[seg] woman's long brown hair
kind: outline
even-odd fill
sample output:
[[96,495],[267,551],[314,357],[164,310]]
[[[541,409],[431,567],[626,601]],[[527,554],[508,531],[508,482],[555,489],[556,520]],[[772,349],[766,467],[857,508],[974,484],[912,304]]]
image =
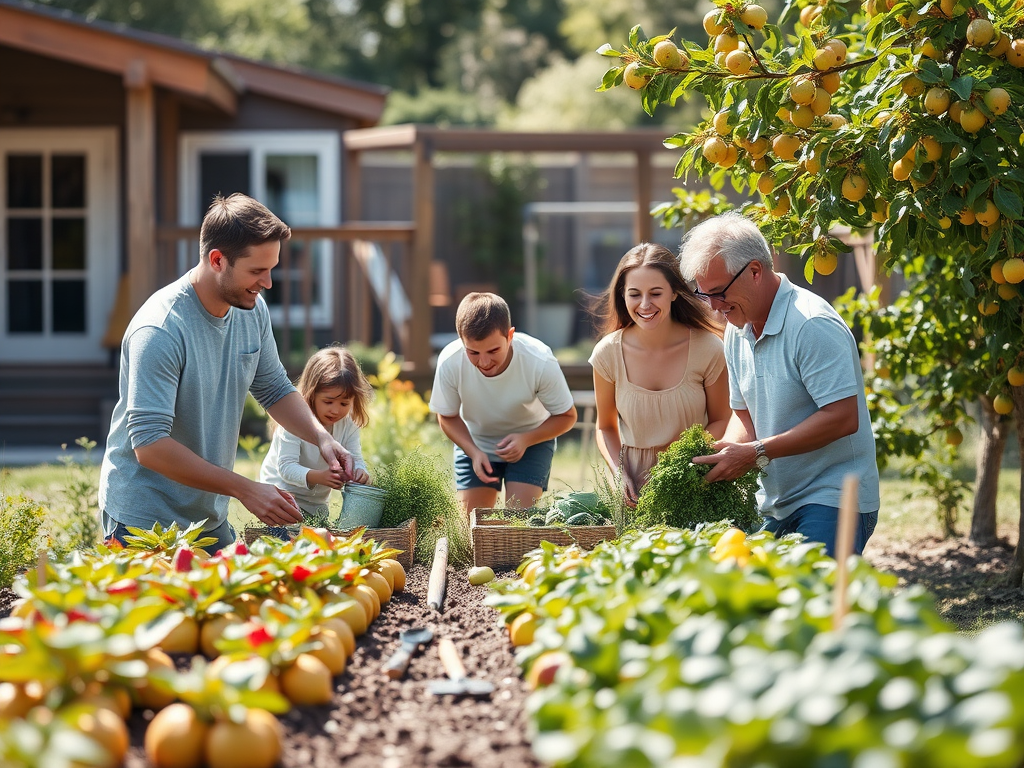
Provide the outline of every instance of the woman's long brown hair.
[[701,328],[722,337],[723,333],[721,326],[714,321],[709,306],[695,296],[682,277],[678,258],[665,246],[645,242],[634,246],[623,256],[618,265],[607,290],[598,303],[596,314],[600,321],[601,336],[635,324],[627,309],[624,296],[626,277],[631,270],[641,267],[653,267],[661,272],[675,295],[670,307],[672,320],[692,328]]

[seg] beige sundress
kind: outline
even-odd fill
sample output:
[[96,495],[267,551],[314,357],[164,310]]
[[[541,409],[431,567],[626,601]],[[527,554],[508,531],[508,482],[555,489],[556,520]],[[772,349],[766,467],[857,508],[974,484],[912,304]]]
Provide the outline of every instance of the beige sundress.
[[703,329],[691,328],[686,369],[681,379],[674,387],[663,390],[647,390],[628,381],[622,347],[622,329],[612,332],[599,341],[590,358],[593,368],[601,377],[615,385],[615,396],[622,450],[622,472],[631,479],[638,492],[647,481],[651,469],[657,461],[657,454],[678,438],[681,432],[696,423],[708,425],[705,390],[705,384],[713,384],[725,371],[724,342],[716,335]]

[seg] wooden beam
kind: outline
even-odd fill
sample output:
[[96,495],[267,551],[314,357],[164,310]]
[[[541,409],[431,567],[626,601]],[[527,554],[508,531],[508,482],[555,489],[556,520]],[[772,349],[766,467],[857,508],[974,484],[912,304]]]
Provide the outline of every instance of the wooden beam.
[[[308,239],[328,239],[345,241],[364,240],[387,241],[412,241],[416,224],[408,222],[374,222],[355,221],[329,227],[307,227],[299,226],[291,228],[293,240]],[[157,236],[160,241],[197,240],[200,231],[198,226],[185,226],[162,224],[157,231]]]
[[343,136],[345,147],[350,150],[412,149],[418,141],[431,141],[433,151],[476,152],[509,151],[534,152],[628,152],[642,150],[651,151],[678,152],[677,148],[664,147],[664,140],[668,132],[661,129],[635,129],[623,131],[525,132],[498,131],[483,129],[438,128],[434,126],[414,125],[400,125],[346,131]]
[[650,242],[653,235],[653,220],[650,214],[651,204],[652,171],[650,150],[637,150],[636,155],[636,176],[637,186],[636,193],[637,209],[634,227],[634,242]]
[[155,181],[156,157],[156,119],[154,89],[144,63],[133,64],[132,87],[126,89],[126,179],[128,266],[131,310],[133,314],[157,288],[156,271]]
[[430,267],[434,254],[435,210],[435,183],[433,163],[433,146],[429,140],[417,143],[413,173],[413,191],[415,232],[410,257],[408,290],[411,306],[411,317],[409,321],[408,346],[403,355],[414,372],[421,374],[428,370],[430,356],[431,310],[429,303]]

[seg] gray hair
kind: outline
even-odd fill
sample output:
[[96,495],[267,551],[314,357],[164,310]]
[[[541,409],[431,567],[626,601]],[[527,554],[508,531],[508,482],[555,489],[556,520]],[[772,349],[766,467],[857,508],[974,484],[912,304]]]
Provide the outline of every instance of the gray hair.
[[679,255],[682,274],[687,281],[694,281],[697,277],[705,274],[712,260],[720,256],[727,271],[733,275],[753,261],[758,261],[767,270],[773,270],[773,259],[767,242],[756,225],[742,214],[731,211],[705,220],[687,232],[680,245]]

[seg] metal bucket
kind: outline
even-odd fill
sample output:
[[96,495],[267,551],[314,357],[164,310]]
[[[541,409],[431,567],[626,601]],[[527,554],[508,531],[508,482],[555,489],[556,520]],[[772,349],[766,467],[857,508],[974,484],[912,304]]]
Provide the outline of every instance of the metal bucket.
[[336,525],[345,531],[364,526],[373,528],[379,525],[383,511],[386,491],[377,487],[352,483],[347,483],[342,492],[342,509]]

